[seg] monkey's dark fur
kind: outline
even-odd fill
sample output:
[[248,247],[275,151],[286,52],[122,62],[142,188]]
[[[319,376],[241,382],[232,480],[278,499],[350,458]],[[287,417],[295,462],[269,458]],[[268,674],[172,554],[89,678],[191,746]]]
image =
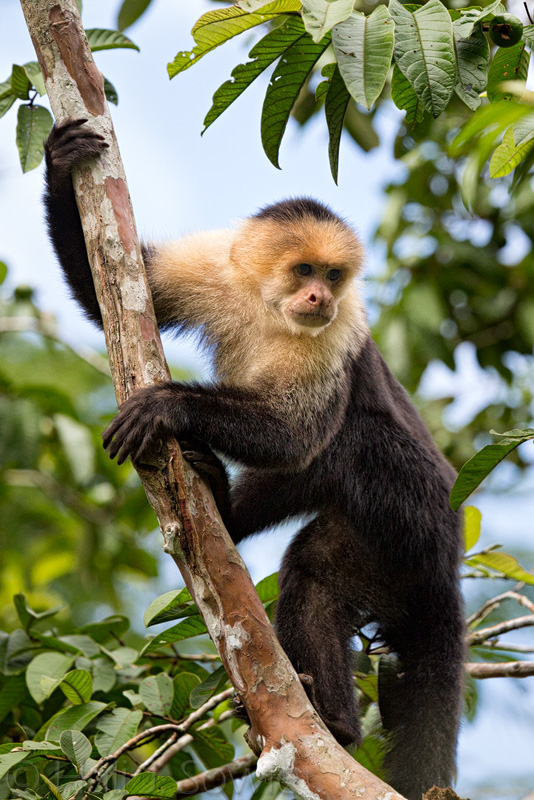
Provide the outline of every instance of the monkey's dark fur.
[[[299,369],[300,357],[292,359],[292,341],[307,354],[310,375],[288,374],[277,384],[277,370],[266,369],[269,379],[225,380],[225,365],[233,355],[232,332],[209,334],[212,314],[224,317],[228,309],[207,307],[204,320],[195,309],[205,298],[186,280],[195,263],[176,264],[158,247],[147,247],[145,254],[158,317],[164,325],[207,326],[206,340],[215,347],[223,379],[218,385],[206,386],[173,383],[138,392],[122,408],[103,438],[112,456],[139,458],[154,439],[172,434],[182,440],[193,437],[245,467],[226,499],[223,475],[218,485],[218,500],[225,523],[235,542],[294,515],[315,513],[315,518],[297,534],[285,555],[280,574],[281,591],[276,618],[277,635],[298,672],[313,676],[313,700],[325,722],[342,745],[360,741],[357,704],[352,682],[350,642],[356,628],[372,621],[400,662],[400,672],[379,698],[384,727],[391,733],[385,767],[387,780],[405,797],[416,800],[433,785],[446,786],[452,782],[461,703],[464,648],[462,607],[458,585],[460,546],[459,520],[449,507],[448,496],[454,476],[405,393],[383,361],[363,322],[356,320],[350,349],[334,328],[345,323],[316,319],[323,314],[351,320],[361,313],[344,290],[334,288],[340,260],[332,258],[334,270],[309,279],[313,290],[295,288],[297,318],[304,301],[315,305],[300,324],[326,326],[317,334],[284,332],[288,360]],[[46,146],[47,184],[45,199],[51,237],[72,292],[92,320],[101,322],[70,177],[74,164],[99,154],[106,145],[79,121],[70,121],[54,129]],[[257,247],[268,254],[271,238],[287,236],[293,247],[301,226],[332,239],[333,246],[357,248],[355,236],[340,218],[315,201],[300,198],[268,206],[251,218],[235,239],[228,259],[243,268],[244,283],[252,270],[262,288],[270,283],[269,263],[276,267],[274,255],[264,267],[249,267]],[[275,280],[273,308],[281,308],[284,280],[306,281],[307,263],[297,263],[297,274]],[[323,353],[315,375],[314,358],[326,337],[337,356],[332,365]],[[159,274],[171,275],[183,271],[185,297]],[[301,262],[325,264],[325,256],[314,258],[303,244]],[[234,330],[247,310],[246,301],[233,310]],[[274,345],[268,340],[260,358],[267,359]],[[198,281],[203,281],[207,267],[199,262]],[[248,230],[266,237],[258,245]],[[285,349],[276,363],[284,372]],[[349,265],[347,282],[360,266]]]

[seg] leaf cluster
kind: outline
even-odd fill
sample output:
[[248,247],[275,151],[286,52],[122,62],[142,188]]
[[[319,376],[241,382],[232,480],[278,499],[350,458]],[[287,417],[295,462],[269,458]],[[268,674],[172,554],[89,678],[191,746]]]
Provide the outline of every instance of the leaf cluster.
[[[397,0],[376,7],[369,15],[355,9],[348,0],[240,0],[236,5],[204,13],[191,30],[196,46],[190,51],[180,51],[167,67],[171,79],[198,62],[202,57],[239,34],[266,23],[272,29],[250,50],[249,61],[234,68],[231,78],[218,88],[204,122],[204,131],[268,68],[275,64],[265,95],[261,120],[261,136],[265,154],[278,168],[280,145],[292,110],[297,107],[318,66],[325,80],[316,87],[315,102],[323,103],[329,134],[329,156],[333,179],[337,180],[340,137],[351,99],[368,111],[389,89],[396,106],[405,111],[407,125],[421,123],[426,114],[435,118],[444,112],[455,94],[473,112],[481,105],[484,93],[493,104],[503,100],[520,110],[521,125],[511,126],[492,157],[492,176],[508,174],[528,157],[534,146],[534,118],[527,106],[516,102],[516,94],[524,102],[530,102],[523,90],[529,62],[534,26],[524,26],[522,40],[509,49],[497,48],[492,56],[487,30],[492,19],[506,10],[498,0],[483,8],[473,6],[450,10],[439,0],[431,0],[424,4],[402,4]],[[480,149],[479,168],[495,148],[495,136],[490,151]],[[490,128],[499,115],[496,109],[486,123]]]
[[[0,531],[3,579],[0,585],[0,615],[7,626],[14,624],[10,602],[13,591],[26,591],[32,603],[48,608],[65,600],[78,622],[86,620],[102,603],[114,608],[125,602],[125,583],[139,587],[157,576],[157,542],[152,549],[145,538],[157,525],[132,467],[116,468],[102,450],[100,434],[116,407],[106,359],[97,352],[78,351],[58,337],[54,317],[39,310],[28,287],[19,287],[11,297],[6,291],[0,297]],[[60,615],[61,624],[66,623],[66,612]]]
[[[42,160],[44,144],[54,123],[52,116],[47,108],[37,103],[36,99],[46,94],[45,81],[38,63],[33,61],[22,65],[13,64],[12,73],[4,82],[0,83],[0,118],[4,116],[16,102],[20,101],[17,114],[16,140],[22,171],[27,172],[38,167]],[[104,29],[87,29],[86,34],[92,51],[115,49],[130,49],[139,50],[138,46],[120,31]],[[116,89],[108,79],[104,79],[104,91],[109,102],[118,104],[118,95]]]

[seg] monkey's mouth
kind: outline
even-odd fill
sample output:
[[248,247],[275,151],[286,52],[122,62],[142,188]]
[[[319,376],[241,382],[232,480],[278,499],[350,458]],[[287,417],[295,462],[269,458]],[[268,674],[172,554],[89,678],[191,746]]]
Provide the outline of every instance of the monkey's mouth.
[[318,310],[310,312],[301,312],[291,309],[290,308],[289,314],[292,319],[300,325],[307,327],[314,327],[314,328],[326,326],[332,321],[333,315],[328,314],[323,311]]

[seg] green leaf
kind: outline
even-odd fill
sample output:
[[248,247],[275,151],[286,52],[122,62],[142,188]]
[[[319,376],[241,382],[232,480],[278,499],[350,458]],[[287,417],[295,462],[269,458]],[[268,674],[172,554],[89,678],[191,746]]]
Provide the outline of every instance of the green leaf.
[[8,80],[0,83],[0,100],[8,96],[13,94],[13,90],[11,80],[11,75]]
[[94,477],[96,452],[91,429],[71,417],[61,414],[55,414],[53,418],[56,429],[73,477],[77,484],[84,484],[88,482]]
[[302,17],[306,30],[311,36],[313,40],[316,44],[320,42],[326,34],[332,30],[332,28],[345,20],[350,16],[353,9],[354,0],[302,0]]
[[29,631],[35,622],[51,617],[58,613],[62,608],[62,606],[58,606],[41,612],[37,612],[30,608],[27,599],[24,594],[20,593],[13,596],[13,601],[22,625],[27,632]]
[[29,99],[29,92],[32,86],[31,82],[23,66],[17,65],[13,65],[11,79],[11,89],[17,99],[25,100]]
[[514,141],[514,130],[511,126],[505,133],[502,142],[495,150],[490,161],[490,178],[496,178],[503,177],[513,171],[530,152],[534,146],[534,134],[517,147]]
[[395,22],[395,59],[402,73],[407,77],[426,110],[436,117],[444,110],[454,90],[456,82],[456,65],[451,18],[447,10],[439,0],[430,0],[412,14],[396,0],[390,0],[389,11]]
[[382,777],[381,771],[385,753],[387,748],[384,739],[374,735],[370,735],[365,738],[360,746],[354,754],[355,760],[368,770],[377,776]]
[[157,650],[159,647],[189,638],[192,638],[207,633],[207,629],[203,621],[199,616],[186,619],[164,632],[154,637],[143,649],[140,655],[146,655]]
[[67,757],[71,761],[77,766],[80,772],[83,765],[91,755],[92,745],[85,735],[80,730],[66,730],[61,734],[59,742],[62,751]]
[[41,780],[45,783],[48,788],[49,792],[55,800],[63,800],[62,795],[57,786],[44,774],[40,773]]
[[73,704],[78,705],[88,702],[92,696],[93,688],[92,678],[90,673],[82,669],[75,669],[68,673],[60,684],[61,689],[65,695]]
[[3,677],[3,685],[0,691],[0,722],[5,718],[10,711],[15,709],[21,700],[25,696],[27,689],[24,675],[15,675],[14,677]]
[[117,25],[118,29],[122,31],[129,27],[141,17],[147,9],[151,2],[151,0],[123,0],[123,1],[118,14]]
[[466,561],[467,564],[475,567],[480,565],[485,566],[504,574],[509,578],[517,581],[521,581],[530,585],[534,585],[534,576],[523,568],[515,558],[506,553],[499,551],[492,551],[471,556]]
[[466,552],[472,548],[475,545],[479,538],[481,533],[481,513],[476,507],[470,506],[465,506],[463,510],[464,514],[463,519],[464,545],[464,549]]
[[[126,797],[126,793],[124,789],[116,789],[104,793],[103,800],[122,800]],[[180,754],[178,752],[178,757]]]
[[[170,591],[161,596],[157,597],[149,606],[144,613],[143,620],[146,627],[186,616],[183,611],[187,609],[192,602],[192,598],[187,588],[180,590]],[[196,610],[197,615],[199,610]]]
[[164,800],[173,800],[176,790],[176,782],[172,778],[159,776],[152,773],[142,773],[132,779],[123,787],[127,795],[147,796],[157,798],[161,798]]
[[77,780],[75,781],[71,781],[61,786],[61,792],[62,800],[81,800],[82,795],[78,794],[81,790],[87,787],[87,782],[83,780]]
[[278,157],[281,141],[293,106],[302,88],[315,64],[330,43],[330,34],[318,44],[314,43],[308,34],[303,34],[285,53],[281,58],[271,77],[263,105],[261,123],[261,135],[263,148],[267,156],[274,166],[279,168]]
[[[468,122],[463,127],[449,146],[449,154],[455,157],[465,152],[473,154],[476,158],[477,169],[484,164],[494,147],[496,141],[507,127],[531,112],[528,106],[522,106],[514,102],[502,101],[481,107],[476,111]],[[479,139],[477,149],[473,149],[473,139]]]
[[374,702],[378,702],[378,676],[372,673],[367,675],[363,674],[357,674],[357,684],[361,691]]
[[200,676],[187,672],[181,672],[173,680],[174,693],[172,706],[170,716],[174,719],[179,720],[183,718],[186,712],[190,707],[190,696],[193,691],[201,682]]
[[37,751],[48,752],[46,751],[61,750],[60,745],[57,743],[45,741],[37,741],[25,740],[22,744],[23,750]]
[[526,45],[532,50],[534,49],[534,24],[526,25],[523,28],[522,38]]
[[144,679],[140,685],[140,695],[146,708],[154,714],[162,716],[167,716],[171,709],[174,689],[172,680],[166,673],[162,672],[156,675],[150,676]]
[[534,113],[529,113],[518,121],[513,127],[513,134],[514,144],[519,147],[530,141],[534,138]]
[[109,102],[115,105],[118,105],[119,100],[117,91],[112,83],[106,78],[104,78],[104,92],[106,97]]
[[32,660],[27,669],[26,674],[26,681],[29,691],[36,703],[40,704],[51,695],[54,690],[59,684],[71,667],[73,662],[73,658],[58,652],[46,652],[38,655]]
[[[264,604],[278,598],[279,594],[278,576],[278,572],[275,572],[259,581],[255,587],[260,600]],[[326,65],[329,66],[336,66],[334,65]]]
[[[3,117],[12,106],[17,98],[15,94],[10,93],[6,93],[0,96],[0,118]],[[0,84],[0,88],[5,85],[7,84]]]
[[394,23],[385,6],[377,6],[371,15],[367,16],[357,10],[348,18],[332,30],[332,40],[339,69],[348,90],[354,99],[369,110],[382,91],[391,66],[394,44]]
[[46,94],[46,89],[44,79],[38,62],[32,61],[24,64],[24,69],[31,83],[41,97]]
[[398,108],[406,111],[405,122],[410,125],[421,122],[424,114],[424,107],[407,78],[403,74],[395,62],[393,69],[391,88],[391,96],[393,101]]
[[8,773],[11,768],[15,766],[21,761],[28,757],[31,754],[28,752],[22,752],[17,752],[0,755],[0,779],[4,777]]
[[534,429],[526,429],[522,431],[510,431],[501,435],[507,437],[498,443],[485,446],[462,466],[451,492],[450,497],[450,504],[453,510],[457,510],[461,504],[480,484],[497,465],[523,442],[534,438]]
[[225,667],[222,665],[214,670],[207,679],[193,689],[190,696],[190,703],[193,709],[197,709],[207,701],[211,696],[220,692],[228,680],[228,676],[226,672]]
[[143,714],[141,710],[131,710],[120,707],[113,710],[111,713],[103,715],[96,724],[97,732],[95,736],[95,745],[100,755],[105,756],[115,752],[127,742],[136,735],[138,727],[142,720]]
[[453,21],[453,26],[457,68],[457,80],[455,91],[462,101],[473,111],[482,103],[479,95],[486,87],[488,69],[490,58],[490,48],[485,35],[480,29],[475,30],[470,38],[463,38],[458,34],[457,21]]
[[208,769],[219,767],[233,760],[235,751],[233,744],[227,740],[222,730],[217,725],[205,730],[201,730],[197,729],[192,731],[195,738],[192,746]]
[[120,646],[112,650],[101,649],[113,660],[119,669],[127,668],[132,666],[139,656],[138,651],[133,648],[126,646]]
[[530,58],[530,54],[525,48],[525,43],[521,42],[509,48],[498,48],[489,69],[487,81],[487,98],[492,102],[503,100],[512,101],[513,95],[502,88],[501,83],[518,80],[517,81],[526,82]]
[[79,629],[80,633],[88,635],[98,643],[102,644],[110,640],[115,640],[120,639],[129,630],[129,620],[124,616],[118,615],[114,615],[95,623],[90,623],[85,625]]
[[121,32],[107,29],[95,29],[86,29],[87,38],[92,51],[95,52],[103,50],[118,49],[133,49],[139,52],[140,48]]
[[82,730],[97,716],[107,709],[107,704],[95,701],[91,701],[84,704],[61,710],[48,721],[48,726],[46,732],[46,740],[58,741],[62,732],[68,730]]
[[206,54],[235,36],[258,25],[269,21],[281,14],[294,13],[298,12],[300,8],[300,0],[276,0],[264,6],[258,11],[250,13],[236,6],[210,11],[203,15],[193,27],[192,32],[196,45],[192,51],[180,51],[172,62],[168,64],[168,74],[171,79],[184,70],[190,67]]
[[53,124],[53,119],[47,108],[35,105],[20,105],[18,112],[18,116],[16,136],[16,140],[23,172],[27,172],[35,168],[41,163],[44,150],[44,143],[48,136]]
[[461,16],[455,23],[455,28],[459,37],[465,38],[469,38],[473,32],[475,26],[484,19],[491,18],[495,12],[500,13],[504,10],[500,0],[493,0],[495,1],[484,8],[474,7],[458,9]]
[[329,136],[329,160],[332,176],[336,184],[338,179],[339,151],[344,119],[350,99],[350,95],[346,87],[338,67],[336,66],[329,83],[329,87],[325,100],[325,114]]
[[330,82],[337,66],[337,62],[331,62],[324,65],[321,69],[321,76],[325,77],[326,79],[318,83],[315,92],[315,99],[317,102],[323,99],[326,95],[330,86]]
[[248,55],[252,60],[244,64],[237,65],[231,73],[231,79],[222,84],[216,91],[213,97],[212,105],[204,120],[204,132],[243,92],[256,78],[293,44],[305,32],[302,22],[297,18],[290,17],[281,25],[270,32],[255,45]]

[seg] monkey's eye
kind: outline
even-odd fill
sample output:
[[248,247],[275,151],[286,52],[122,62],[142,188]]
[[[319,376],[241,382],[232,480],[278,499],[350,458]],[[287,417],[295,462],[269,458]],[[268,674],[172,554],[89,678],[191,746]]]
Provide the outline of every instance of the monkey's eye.
[[310,264],[302,263],[303,264],[298,264],[295,269],[298,274],[302,276],[308,276],[312,274],[313,270],[312,266]]
[[341,271],[338,269],[332,269],[328,271],[326,276],[328,280],[335,282],[336,281],[341,277]]

